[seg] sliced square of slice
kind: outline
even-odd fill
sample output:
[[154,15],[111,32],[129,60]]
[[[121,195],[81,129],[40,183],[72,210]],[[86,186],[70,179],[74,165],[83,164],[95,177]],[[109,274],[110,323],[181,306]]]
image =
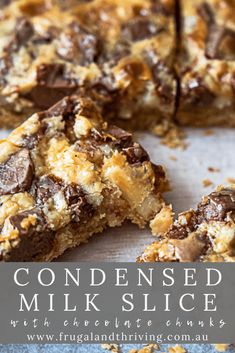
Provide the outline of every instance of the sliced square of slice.
[[106,118],[118,120],[127,127],[152,129],[162,120],[172,120],[175,106],[176,84],[173,69],[175,55],[174,0],[99,0],[88,1],[32,0],[16,0],[0,10],[0,114],[0,126],[5,127],[18,125],[30,113],[48,108],[64,97],[78,92],[91,95],[104,109]]
[[197,261],[210,262],[235,262],[235,186],[229,187],[219,187],[216,191],[205,197],[195,210],[190,210],[184,213],[180,214],[178,219],[170,228],[162,240],[155,242],[146,248],[142,255],[138,259],[139,262],[193,262]]
[[103,120],[97,107],[91,100],[74,96],[69,98],[65,98],[47,111],[36,113],[24,123],[12,132],[7,139],[0,141],[0,224],[1,228],[0,243],[0,258],[5,261],[49,261],[63,253],[67,249],[87,241],[92,234],[100,232],[107,227],[120,226],[126,219],[143,227],[157,215],[165,204],[160,193],[168,188],[163,167],[152,164],[145,150],[137,143],[133,141],[131,134],[115,126],[110,126]]
[[178,62],[179,66],[179,75],[181,82],[181,90],[177,118],[178,122],[182,125],[203,126],[235,126],[235,2],[228,0],[223,1],[217,0],[196,0],[194,1],[181,1],[181,51]]

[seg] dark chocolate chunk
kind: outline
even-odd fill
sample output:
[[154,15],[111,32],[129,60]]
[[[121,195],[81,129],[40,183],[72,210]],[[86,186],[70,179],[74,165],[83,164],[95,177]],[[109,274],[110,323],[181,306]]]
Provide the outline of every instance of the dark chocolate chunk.
[[6,75],[11,67],[12,63],[12,60],[10,55],[8,54],[10,53],[5,53],[3,57],[0,58],[0,84],[4,84],[6,81],[5,75]]
[[78,88],[78,84],[73,80],[66,77],[65,70],[65,66],[62,64],[41,64],[37,69],[37,83],[35,87],[31,91],[29,94],[29,98],[31,98],[36,106],[40,108],[45,109],[54,104],[59,100],[63,98],[68,95],[72,94]]
[[198,11],[201,16],[208,25],[216,23],[215,22],[215,14],[211,6],[206,2],[204,2],[199,6]]
[[50,26],[47,30],[42,33],[37,33],[32,39],[32,43],[38,45],[42,44],[46,44],[51,43],[54,39],[58,37],[59,30],[58,28],[54,26]]
[[22,18],[20,18],[17,22],[15,30],[16,34],[16,42],[18,47],[19,47],[26,43],[32,36],[34,32],[34,29],[30,21],[24,17]]
[[129,141],[132,140],[132,134],[116,126],[112,125],[111,124],[106,132],[108,134],[109,134],[119,140],[125,141]]
[[161,61],[159,61],[159,62],[153,65],[152,66],[152,73],[153,79],[156,84],[156,88],[159,94],[165,101],[170,103],[171,102],[175,99],[173,89],[171,84],[171,80],[168,84],[167,79],[169,76],[172,80],[173,78],[172,76],[173,74],[167,66]]
[[47,175],[42,177],[37,181],[36,181],[32,187],[32,192],[35,196],[36,200],[36,203],[41,206],[45,204],[49,198],[53,196],[62,189],[63,185],[61,179],[58,178],[53,175]]
[[0,0],[0,9],[10,4],[11,2],[11,0]]
[[172,239],[183,239],[187,237],[189,232],[192,232],[193,230],[193,228],[187,225],[188,226],[183,226],[179,224],[174,224],[172,226],[167,234],[168,237]]
[[228,45],[224,53],[222,49],[222,43],[225,39],[229,39],[233,44],[235,40],[235,31],[226,27],[227,26],[220,25],[216,23],[215,13],[211,6],[207,3],[203,3],[199,8],[199,13],[202,17],[206,23],[208,28],[208,32],[206,41],[206,45],[205,54],[207,58],[212,59],[224,59],[226,58],[231,60],[231,53],[234,59],[234,46]]
[[85,209],[83,209],[86,205],[87,204],[84,192],[82,190],[78,185],[72,184],[66,187],[64,191],[65,198],[68,205],[71,211],[72,215],[72,220],[76,222],[79,222],[81,217],[81,213],[83,213]]
[[[174,14],[174,6],[171,6],[171,2],[165,2],[156,0],[152,0],[151,11],[152,12],[158,14],[162,14],[166,16],[170,16]],[[178,0],[176,0],[175,2],[177,5],[178,1]]]
[[184,104],[190,106],[190,107],[195,106],[195,108],[198,107],[203,107],[208,106],[213,102],[215,98],[215,94],[211,91],[209,89],[205,84],[202,79],[198,77],[193,80],[193,84],[189,81],[187,91],[184,92],[184,96],[182,96],[182,94],[180,99],[185,101]]
[[116,42],[115,47],[110,50],[101,52],[98,58],[98,62],[99,64],[103,64],[107,62],[108,60],[110,67],[117,65],[118,61],[122,58],[126,56],[130,55],[131,51],[130,46],[130,42],[124,38],[121,38]]
[[217,25],[218,24],[214,24],[210,26],[207,39],[206,52],[205,51],[206,56],[210,59],[223,59],[227,56],[228,56],[228,60],[230,55],[235,55],[234,51],[234,47],[231,46],[233,45],[229,45],[228,51],[226,47],[225,53],[223,53],[222,46],[222,45],[225,40],[230,40],[233,44],[235,40],[235,31],[234,31],[223,26]]
[[177,259],[181,262],[194,262],[200,260],[200,258],[206,251],[208,247],[208,241],[205,236],[204,238],[203,236],[199,237],[198,235],[192,234],[187,237],[183,239],[177,240],[173,240],[173,244],[175,248],[175,255]]
[[10,156],[10,158],[4,163],[0,164],[0,195],[17,193],[18,192],[22,192],[26,191],[30,188],[32,181],[34,173],[34,168],[33,163],[31,159],[29,149],[23,148],[14,154]]
[[225,189],[223,190],[214,192],[209,195],[206,199],[206,201],[199,204],[197,212],[198,222],[209,221],[224,221],[228,214],[235,214],[235,190],[229,189]]
[[126,147],[126,149],[133,146],[133,144],[132,135],[128,132],[116,126],[109,126],[108,130],[106,131],[107,135],[105,139],[105,140],[111,144],[113,148],[115,148],[120,151],[123,151]]
[[59,56],[66,60],[71,61],[80,65],[86,65],[95,62],[98,56],[100,49],[100,45],[99,41],[96,36],[85,29],[76,23],[72,23],[68,32],[62,34],[59,43],[57,51]]
[[[33,261],[37,259],[37,256],[44,255],[50,252],[53,247],[55,232],[48,229],[47,222],[43,213],[40,209],[36,208],[28,211],[25,211],[13,216],[11,216],[9,220],[13,227],[18,230],[19,234],[16,242],[11,241],[11,249],[8,253],[4,254],[4,261]],[[37,218],[28,219],[27,223],[27,218],[31,216],[35,216]]]
[[55,104],[45,112],[40,112],[39,115],[41,119],[47,118],[48,117],[61,115],[65,119],[76,112],[75,109],[75,107],[79,104],[75,104],[74,100],[73,99],[69,97],[66,97],[64,98]]
[[133,146],[128,147],[123,149],[123,153],[126,155],[127,159],[127,161],[131,164],[142,163],[145,161],[149,161],[149,157],[147,152],[144,149],[144,148],[137,143],[134,143]]
[[138,41],[146,39],[156,35],[158,33],[162,31],[162,28],[160,27],[150,19],[145,17],[140,17],[134,19],[123,25],[122,30],[123,37],[128,40],[131,41]]
[[51,198],[53,198],[56,193],[61,192],[63,193],[66,202],[71,212],[71,217],[74,222],[79,222],[80,220],[81,213],[84,213],[87,203],[85,195],[81,188],[77,184],[65,185],[63,180],[53,175],[46,175],[41,178],[34,184],[32,188],[32,192],[36,199],[36,203],[40,206],[42,206]]

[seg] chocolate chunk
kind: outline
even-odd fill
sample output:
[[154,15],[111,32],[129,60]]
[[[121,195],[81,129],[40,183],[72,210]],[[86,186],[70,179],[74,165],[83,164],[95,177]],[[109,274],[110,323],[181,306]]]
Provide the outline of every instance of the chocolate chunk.
[[36,203],[41,206],[45,204],[48,200],[49,199],[62,189],[63,185],[61,179],[58,178],[53,175],[47,175],[42,177],[37,181],[36,181],[32,187],[32,192],[36,199]]
[[222,26],[215,24],[214,24],[210,26],[208,35],[207,39],[206,52],[205,51],[206,56],[210,59],[223,59],[224,55],[220,52],[220,48],[224,39],[229,38],[233,41],[235,40],[235,31],[230,30]]
[[113,148],[115,148],[119,150],[119,151],[123,151],[126,147],[126,149],[133,146],[133,144],[132,135],[128,132],[118,127],[114,126],[109,126],[108,130],[106,132],[107,135],[105,140],[111,144]]
[[132,134],[116,126],[112,125],[111,124],[106,132],[108,134],[109,134],[119,140],[125,141],[129,141],[132,140]]
[[198,222],[209,221],[225,221],[226,217],[231,213],[231,214],[235,214],[235,190],[225,189],[223,190],[214,192],[209,195],[206,200],[200,204],[199,204],[197,212],[198,218]]
[[134,19],[123,25],[122,30],[123,37],[130,41],[138,41],[146,39],[155,36],[155,35],[163,30],[162,27],[160,27],[150,19],[145,17],[140,17]]
[[41,120],[42,119],[49,117],[47,116],[51,117],[60,115],[65,119],[71,115],[75,114],[77,111],[78,110],[74,108],[80,104],[77,103],[76,105],[74,101],[71,97],[66,97],[64,98],[55,104],[45,112],[42,112],[38,113]]
[[202,79],[198,77],[193,80],[193,82],[189,82],[187,91],[184,94],[180,99],[185,100],[184,104],[190,106],[190,107],[195,106],[195,108],[198,107],[203,107],[208,106],[213,102],[215,98],[215,94],[209,90],[209,89],[205,84]]
[[29,149],[23,148],[14,154],[10,156],[10,158],[4,163],[0,164],[0,195],[17,193],[18,192],[22,192],[26,191],[30,188],[32,181],[34,173],[34,168],[33,163],[30,156]]
[[43,206],[49,199],[54,197],[54,195],[60,192],[64,195],[65,200],[71,212],[71,217],[74,222],[80,222],[81,213],[86,213],[87,202],[85,195],[81,188],[75,184],[65,185],[62,179],[58,178],[53,175],[46,175],[41,178],[34,184],[32,188],[32,192],[36,199],[36,203],[40,206]]
[[6,81],[5,75],[7,74],[12,65],[12,61],[11,57],[9,53],[5,53],[5,55],[4,56],[0,58],[0,84],[4,84]]
[[154,170],[155,178],[154,187],[155,185],[155,190],[159,190],[163,189],[160,187],[162,186],[164,191],[169,188],[168,182],[166,180],[166,174],[164,169],[161,165],[157,165],[153,163],[152,162],[152,166]]
[[[171,102],[175,99],[173,90],[172,86],[171,82],[172,83],[171,79],[173,79],[173,74],[170,70],[169,67],[166,66],[164,62],[160,61],[159,62],[153,65],[152,66],[152,73],[153,79],[156,84],[156,87],[159,94],[165,101],[166,102],[170,103]],[[170,76],[170,81],[168,84],[169,78]]]
[[216,23],[215,22],[215,14],[212,7],[206,2],[204,2],[199,6],[198,11],[201,16],[208,25]]
[[77,83],[73,80],[66,77],[65,70],[65,66],[62,64],[41,64],[37,69],[37,75],[36,79],[38,84],[33,88],[29,94],[29,98],[33,100],[34,104],[38,107],[44,109],[54,104],[59,100],[63,98],[68,95],[72,94],[78,87]]
[[167,234],[168,237],[172,239],[183,239],[187,237],[189,232],[193,230],[186,226],[182,226],[178,224],[177,224],[172,225],[172,226]]
[[[152,12],[158,14],[162,14],[166,16],[170,16],[174,14],[174,9],[175,11],[174,5],[173,7],[171,1],[160,1],[152,0],[151,11]],[[176,0],[175,3],[176,3],[175,6],[178,2],[178,0]]]
[[16,34],[16,40],[18,47],[22,46],[24,44],[30,39],[34,32],[34,29],[30,21],[27,19],[23,17],[24,18],[20,18],[17,22],[15,30]]
[[81,213],[83,213],[87,204],[84,192],[82,190],[79,186],[75,184],[71,184],[66,187],[64,191],[65,198],[71,211],[72,216],[72,220],[76,222],[79,222],[81,217]]
[[118,61],[122,58],[131,54],[130,42],[124,38],[120,38],[116,43],[114,48],[111,50],[101,52],[98,58],[98,64],[105,64],[108,60],[110,67],[112,67],[116,65],[117,65]]
[[45,255],[50,252],[53,247],[55,232],[48,229],[47,222],[43,213],[40,209],[36,208],[28,211],[25,211],[13,216],[11,216],[9,220],[13,227],[18,230],[19,233],[17,242],[12,241],[11,243],[12,247],[9,253],[4,254],[4,261],[32,261],[36,260],[38,255]]
[[127,161],[131,164],[142,163],[145,161],[149,161],[149,157],[147,152],[143,149],[144,148],[137,143],[134,143],[133,146],[128,147],[123,149],[123,153],[126,155],[127,159]]
[[42,44],[46,44],[50,43],[55,39],[57,38],[59,33],[59,29],[58,28],[54,26],[50,26],[47,30],[42,33],[38,33],[33,37],[32,42],[34,44],[38,45]]
[[10,4],[11,2],[11,0],[0,0],[0,9]]
[[[226,27],[222,25],[217,24],[216,21],[215,14],[211,6],[207,3],[203,3],[199,8],[199,13],[207,24],[208,28],[208,32],[206,41],[206,45],[205,54],[207,58],[212,59],[222,59],[226,58],[226,53],[223,53],[223,50],[221,50],[222,43],[225,39],[229,39],[233,44],[235,39],[235,31]],[[228,45],[230,52],[234,48],[232,45]],[[228,59],[231,55],[231,53],[228,53]],[[232,54],[235,55],[234,51]]]
[[72,23],[68,32],[62,34],[59,40],[59,43],[57,51],[59,56],[66,60],[71,61],[80,65],[86,65],[91,63],[96,62],[100,49],[100,45],[99,41],[95,35],[91,33],[87,30],[76,23]]

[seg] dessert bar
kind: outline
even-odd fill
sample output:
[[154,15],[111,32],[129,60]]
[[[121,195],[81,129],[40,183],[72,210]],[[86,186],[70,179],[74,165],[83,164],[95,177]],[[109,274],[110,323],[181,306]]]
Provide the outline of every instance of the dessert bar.
[[120,226],[126,219],[142,227],[155,219],[164,205],[161,193],[169,187],[162,167],[152,164],[146,151],[137,143],[133,141],[131,134],[113,125],[109,125],[102,119],[98,107],[89,99],[73,97],[63,99],[50,109],[33,115],[11,133],[7,139],[0,141],[0,225],[1,229],[0,242],[0,259],[6,261],[49,261],[63,253],[67,249],[87,241],[90,236],[108,227]]

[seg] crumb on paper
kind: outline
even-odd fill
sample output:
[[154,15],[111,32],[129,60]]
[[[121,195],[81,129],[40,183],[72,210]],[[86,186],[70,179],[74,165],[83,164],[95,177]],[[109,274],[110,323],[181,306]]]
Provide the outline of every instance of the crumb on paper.
[[159,350],[160,348],[158,344],[149,344],[145,346],[140,349],[133,349],[129,350],[129,352],[127,353],[154,353],[154,352]]
[[173,161],[177,161],[177,157],[173,155],[170,155],[169,158]]
[[119,353],[120,351],[119,345],[117,344],[101,344],[101,346],[103,349],[108,350],[114,353]]
[[204,187],[208,187],[213,185],[213,182],[209,179],[204,179],[202,182]]
[[151,131],[152,131],[152,133],[160,137],[161,139],[161,144],[165,145],[170,148],[179,148],[185,149],[187,146],[186,142],[185,144],[186,133],[180,128],[173,124],[168,122],[169,121],[164,121],[159,124],[153,127]]
[[208,136],[210,136],[215,135],[215,131],[214,130],[206,129],[208,130],[204,130],[203,135]]
[[186,350],[183,346],[179,345],[176,345],[173,347],[168,348],[168,352],[171,353],[184,353],[188,352]]
[[233,178],[229,177],[228,179],[227,177],[227,182],[231,184],[235,184],[235,178]]
[[219,352],[226,352],[224,351],[228,350],[229,346],[229,344],[214,344],[215,349]]
[[172,210],[172,206],[170,205],[165,205],[161,210],[151,221],[150,223],[150,227],[153,235],[158,235],[163,236],[169,229],[173,223],[174,219],[174,214]]
[[188,145],[185,141],[186,133],[181,130],[177,128],[171,128],[165,136],[161,138],[161,144],[165,145],[170,148],[177,148],[186,149]]
[[213,173],[220,172],[220,169],[219,168],[209,167],[208,166],[208,171]]

